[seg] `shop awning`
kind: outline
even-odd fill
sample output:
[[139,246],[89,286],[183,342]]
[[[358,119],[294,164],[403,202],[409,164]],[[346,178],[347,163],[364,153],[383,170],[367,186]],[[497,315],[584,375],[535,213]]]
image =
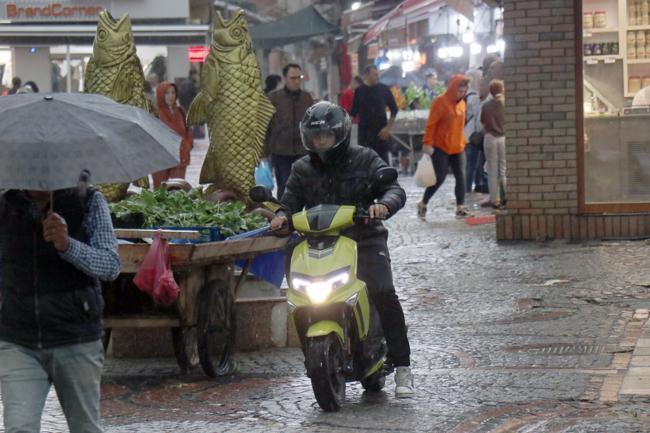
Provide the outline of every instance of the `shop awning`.
[[473,21],[473,14],[474,6],[472,0],[405,0],[370,27],[364,38],[363,42],[366,44],[377,38],[382,32],[391,27],[404,26],[409,22],[414,22],[429,14],[447,6],[466,16],[468,19]]
[[256,49],[263,48],[271,48],[296,43],[319,35],[335,33],[339,33],[339,28],[328,22],[313,6],[309,6],[294,13],[272,22],[252,27],[250,30],[254,43]]
[[[97,25],[48,25],[44,24],[34,25],[2,24],[0,28],[0,45],[19,46],[68,45],[92,45],[95,36]],[[180,25],[152,24],[150,25],[133,25],[132,28],[136,44],[163,45],[184,45],[205,44],[208,39],[210,29],[209,25]]]

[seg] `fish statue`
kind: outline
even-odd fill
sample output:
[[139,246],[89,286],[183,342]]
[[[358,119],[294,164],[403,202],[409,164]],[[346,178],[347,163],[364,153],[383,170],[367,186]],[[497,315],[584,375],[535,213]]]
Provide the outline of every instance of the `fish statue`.
[[275,112],[275,108],[263,91],[261,83],[261,72],[252,45],[252,41],[248,30],[244,12],[240,9],[228,21],[224,19],[218,11],[215,15],[210,50],[201,71],[199,92],[188,110],[187,123],[191,125],[208,124],[210,144],[200,174],[200,184],[212,183],[208,190],[219,190],[223,197],[233,198],[251,204],[247,193],[255,184],[254,171],[259,163],[269,123]]
[[[93,46],[93,53],[86,67],[84,87],[84,92],[104,95],[117,102],[138,107],[156,115],[157,111],[151,101],[145,94],[144,85],[145,80],[140,60],[137,56],[129,15],[124,14],[120,20],[115,20],[109,12],[105,10],[99,13],[99,20]],[[119,201],[125,198],[128,188],[128,184],[110,184],[98,185],[98,189],[102,192],[109,202]],[[144,177],[137,182],[138,186],[149,187],[148,178]]]

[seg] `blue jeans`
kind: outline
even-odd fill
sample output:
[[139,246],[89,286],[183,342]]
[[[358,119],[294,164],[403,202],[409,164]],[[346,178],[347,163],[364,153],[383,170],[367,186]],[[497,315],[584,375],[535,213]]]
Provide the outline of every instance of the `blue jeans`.
[[5,433],[39,433],[42,413],[50,387],[54,386],[69,427],[70,433],[101,433],[100,414],[100,387],[101,375],[104,359],[104,350],[100,339],[92,342],[76,344],[48,349],[35,350],[0,340],[0,390],[2,397]]
[[483,167],[485,164],[485,155],[480,149],[468,143],[466,146],[465,151],[467,160],[466,175],[466,192],[468,193],[472,192],[472,186],[476,181],[476,186],[487,186],[487,180]]

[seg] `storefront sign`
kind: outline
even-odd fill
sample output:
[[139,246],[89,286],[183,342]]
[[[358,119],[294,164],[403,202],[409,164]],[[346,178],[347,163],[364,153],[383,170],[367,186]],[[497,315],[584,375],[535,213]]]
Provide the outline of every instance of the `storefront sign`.
[[204,63],[205,59],[209,53],[209,46],[190,46],[188,49],[188,54],[189,62],[194,63]]
[[109,2],[98,0],[91,3],[82,3],[74,4],[55,2],[4,2],[0,3],[1,6],[0,19],[5,19],[13,22],[26,21],[95,21],[103,9],[107,8]]
[[102,9],[109,10],[113,16],[119,18],[126,12],[132,19],[142,19],[149,20],[154,19],[189,18],[189,0],[57,0],[18,0],[4,1],[0,0],[0,20],[5,20],[13,22],[47,22],[96,21]]

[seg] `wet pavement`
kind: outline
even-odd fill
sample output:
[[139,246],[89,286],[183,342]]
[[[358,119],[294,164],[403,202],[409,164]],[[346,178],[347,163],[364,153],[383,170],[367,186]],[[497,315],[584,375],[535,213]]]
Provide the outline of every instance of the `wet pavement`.
[[[650,432],[650,398],[626,394],[624,399],[618,394],[648,314],[641,310],[650,307],[650,270],[647,265],[649,245],[643,241],[598,242],[496,243],[494,224],[470,225],[454,217],[453,178],[432,199],[426,223],[415,218],[415,205],[420,193],[409,176],[401,179],[408,193],[408,205],[388,223],[395,283],[407,316],[417,394],[415,399],[395,400],[391,376],[385,392],[365,394],[360,385],[348,384],[346,404],[339,413],[323,413],[317,406],[303,368],[300,349],[278,349],[236,354],[237,370],[231,377],[209,380],[199,372],[181,376],[173,359],[137,360],[107,359],[102,390],[102,410],[107,433],[154,432],[441,432],[461,433],[482,432],[571,433]],[[56,398],[52,392],[45,410],[43,432],[67,432]],[[480,197],[471,195],[469,205],[474,205]],[[475,207],[480,215],[490,214]]]

